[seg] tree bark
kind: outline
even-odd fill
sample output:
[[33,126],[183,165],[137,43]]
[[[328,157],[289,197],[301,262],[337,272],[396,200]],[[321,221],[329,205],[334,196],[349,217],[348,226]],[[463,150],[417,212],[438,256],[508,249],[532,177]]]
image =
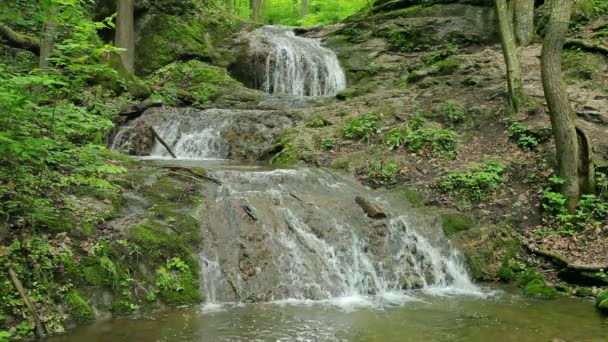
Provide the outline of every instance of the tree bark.
[[135,55],[134,22],[134,0],[117,0],[117,9],[116,32],[115,42],[117,47],[124,49],[121,53],[121,58],[124,68],[130,73],[134,72]]
[[40,43],[36,38],[15,32],[11,28],[0,22],[0,38],[2,38],[8,46],[15,48],[29,51],[33,53],[38,56],[40,55]]
[[259,20],[260,1],[261,0],[253,0],[251,1],[252,11],[252,20],[257,23]]
[[167,151],[172,157],[172,158],[177,159],[177,157],[170,147],[168,145],[164,140],[156,131],[153,127],[150,127],[150,128],[152,132],[155,137]]
[[305,17],[307,15],[308,11],[308,0],[301,0],[301,17]]
[[531,44],[534,36],[534,0],[514,0],[514,13],[513,17],[515,37],[519,46],[527,46]]
[[507,5],[507,0],[496,0],[496,10],[499,22],[499,28],[503,53],[507,69],[507,79],[509,103],[509,107],[512,114],[520,111],[525,98],[523,87],[521,66],[517,50],[516,40],[515,39],[511,11]]
[[580,189],[578,172],[579,160],[579,147],[574,118],[574,114],[569,102],[567,90],[562,78],[561,55],[570,20],[571,0],[550,0],[550,16],[543,44],[541,58],[541,75],[543,87],[549,110],[556,146],[559,176],[565,181],[560,190],[567,200],[566,207],[569,213],[575,213],[578,202]]
[[54,46],[55,34],[57,23],[55,18],[56,14],[56,8],[52,7],[49,11],[49,17],[44,26],[42,42],[40,48],[39,68],[43,70],[48,68],[50,64],[49,58],[50,58]]

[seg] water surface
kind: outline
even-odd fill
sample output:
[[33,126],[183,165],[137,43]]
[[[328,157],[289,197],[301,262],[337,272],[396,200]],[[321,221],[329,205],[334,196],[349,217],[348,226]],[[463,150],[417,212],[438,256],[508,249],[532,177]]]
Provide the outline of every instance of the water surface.
[[593,302],[570,298],[562,298],[551,301],[535,300],[517,295],[515,291],[501,292],[490,297],[462,295],[427,294],[414,292],[372,298],[356,297],[317,302],[287,301],[266,304],[212,305],[167,311],[148,319],[120,319],[100,322],[79,328],[67,335],[54,338],[50,342],[145,341],[350,341],[356,342],[417,341],[549,341],[555,339],[566,341],[608,341],[608,320],[593,309]]

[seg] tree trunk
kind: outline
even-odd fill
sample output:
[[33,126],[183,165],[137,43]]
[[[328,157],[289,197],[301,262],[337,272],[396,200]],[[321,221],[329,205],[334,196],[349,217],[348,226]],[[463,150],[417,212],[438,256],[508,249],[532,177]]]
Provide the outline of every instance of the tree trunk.
[[56,9],[52,8],[49,12],[49,18],[44,25],[43,36],[41,43],[40,48],[39,69],[43,70],[48,68],[50,63],[49,59],[51,55],[54,45],[55,33],[57,25],[55,18],[56,13]]
[[265,24],[266,22],[266,18],[267,6],[268,0],[261,0],[260,9],[260,17],[262,24]]
[[225,3],[226,9],[228,12],[232,12],[232,0],[225,0]]
[[40,44],[36,38],[15,32],[11,28],[0,22],[0,37],[6,41],[6,45],[15,48],[26,50],[31,52],[38,56],[40,55]]
[[259,20],[260,1],[261,0],[253,0],[251,1],[252,11],[252,20],[257,23]]
[[301,0],[301,17],[303,17],[307,15],[308,11],[308,0]]
[[130,73],[134,72],[135,53],[134,24],[134,0],[117,0],[116,40],[116,46],[125,50],[121,52],[121,58],[124,68]]
[[566,35],[568,31],[570,16],[571,0],[550,0],[550,16],[543,43],[541,59],[541,74],[543,87],[548,107],[556,145],[559,176],[565,180],[560,190],[567,200],[566,206],[569,213],[575,213],[578,202],[580,189],[578,172],[579,160],[579,148],[573,112],[569,102],[567,90],[562,78],[561,61],[561,55]]
[[514,13],[513,17],[515,36],[519,46],[527,46],[531,44],[534,36],[534,0],[514,0]]
[[516,40],[515,39],[511,11],[507,5],[506,0],[496,0],[496,9],[499,22],[499,28],[501,39],[502,48],[507,69],[507,81],[510,112],[513,114],[519,112],[525,99],[525,95],[523,89],[522,74],[520,62],[517,50]]

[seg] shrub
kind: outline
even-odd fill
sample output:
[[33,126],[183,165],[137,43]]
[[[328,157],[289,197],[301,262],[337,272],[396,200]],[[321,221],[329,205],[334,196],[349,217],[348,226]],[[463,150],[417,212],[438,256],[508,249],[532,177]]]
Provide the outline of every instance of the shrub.
[[362,139],[369,143],[372,136],[380,131],[380,116],[375,113],[369,113],[364,116],[352,119],[348,122],[343,132],[344,137],[351,139]]
[[489,191],[496,188],[503,183],[503,174],[506,169],[505,164],[495,161],[486,161],[483,165],[479,164],[471,164],[471,171],[451,173],[444,177],[439,184],[439,188],[444,192],[451,194],[463,195],[465,197],[470,199],[479,200],[486,196]]
[[401,168],[401,164],[397,161],[392,160],[386,160],[382,158],[378,153],[370,159],[368,167],[368,171],[367,175],[370,180],[374,183],[384,185],[388,185],[392,184],[396,182],[397,176]]
[[390,151],[404,145],[406,141],[407,131],[401,128],[393,128],[388,132],[383,135],[382,138],[383,143],[387,146]]
[[456,102],[450,100],[446,102],[445,116],[447,120],[447,121],[453,124],[459,123],[464,121],[465,119],[465,114],[463,109],[461,105]]
[[437,75],[448,75],[452,74],[460,68],[461,62],[458,60],[453,58],[449,58],[442,61],[438,62],[434,65],[435,69],[433,73]]
[[454,131],[445,129],[420,128],[418,129],[410,129],[406,137],[406,146],[410,151],[415,153],[422,152],[426,152],[434,157],[448,156],[452,156],[456,149],[456,134]]
[[520,148],[526,151],[531,151],[535,149],[541,142],[541,137],[530,129],[531,128],[516,120],[511,120],[509,128],[511,139],[515,141]]
[[310,118],[305,125],[310,128],[318,128],[325,127],[331,125],[331,123],[324,118],[319,116],[318,116]]

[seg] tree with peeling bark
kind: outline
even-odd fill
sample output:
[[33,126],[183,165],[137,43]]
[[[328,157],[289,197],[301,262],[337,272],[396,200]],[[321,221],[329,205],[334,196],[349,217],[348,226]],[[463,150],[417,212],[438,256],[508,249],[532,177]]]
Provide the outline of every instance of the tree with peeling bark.
[[507,2],[507,0],[497,0],[495,2],[502,48],[507,69],[507,78],[509,105],[510,112],[513,114],[520,112],[525,101],[525,94],[523,88],[522,73],[521,66],[517,50],[517,45],[514,30],[512,8]]
[[566,200],[566,207],[569,213],[575,213],[580,194],[579,165],[579,143],[575,123],[574,114],[569,101],[566,87],[562,78],[561,55],[569,26],[571,7],[571,0],[550,0],[550,16],[543,43],[541,61],[541,71],[542,83],[549,111],[556,147],[559,175],[564,181],[560,189]]
[[117,0],[117,9],[116,32],[115,42],[116,46],[124,50],[120,54],[123,66],[128,73],[134,73],[135,57],[134,8],[134,0]]

